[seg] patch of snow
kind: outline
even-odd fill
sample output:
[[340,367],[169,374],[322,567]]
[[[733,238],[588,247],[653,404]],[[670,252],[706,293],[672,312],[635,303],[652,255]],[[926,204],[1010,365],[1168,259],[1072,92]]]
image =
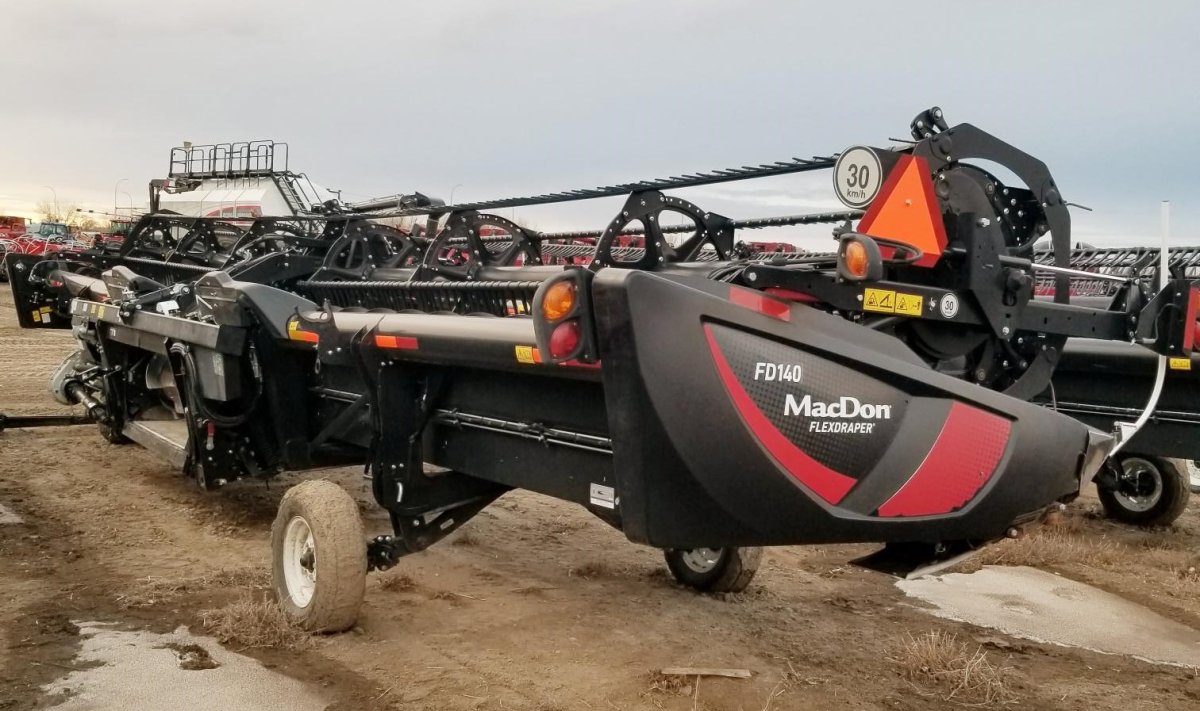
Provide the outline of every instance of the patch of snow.
[[998,630],[1012,636],[1037,642],[1082,648],[1097,652],[1130,656],[1147,662],[1200,668],[1200,631],[1170,620],[1143,606],[1091,586],[1044,571],[1027,567],[986,566],[975,573],[946,575],[898,581],[897,585],[905,594],[935,605],[932,615]]
[[[116,709],[179,711],[206,709],[270,711],[322,711],[328,704],[304,683],[265,668],[256,660],[224,649],[212,638],[192,635],[183,627],[170,634],[123,630],[110,624],[77,621],[83,644],[77,661],[96,665],[90,668],[75,671],[43,688],[47,694],[68,694],[67,700],[53,708],[63,711],[98,711]],[[197,644],[211,658],[212,668],[194,668],[179,650]]]

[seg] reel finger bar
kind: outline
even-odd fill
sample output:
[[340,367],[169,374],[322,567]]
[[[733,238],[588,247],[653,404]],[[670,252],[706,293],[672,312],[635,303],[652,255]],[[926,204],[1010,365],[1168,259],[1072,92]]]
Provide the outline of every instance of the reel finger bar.
[[716,170],[693,174],[537,195],[525,197],[517,197],[451,205],[421,205],[389,210],[365,209],[361,206],[374,207],[380,201],[374,200],[348,206],[349,211],[369,213],[371,217],[395,217],[425,215],[439,215],[470,210],[487,210],[538,205],[625,195],[635,192],[693,187],[749,179],[785,175],[832,168],[837,156],[815,156],[808,159],[798,158],[753,166]]

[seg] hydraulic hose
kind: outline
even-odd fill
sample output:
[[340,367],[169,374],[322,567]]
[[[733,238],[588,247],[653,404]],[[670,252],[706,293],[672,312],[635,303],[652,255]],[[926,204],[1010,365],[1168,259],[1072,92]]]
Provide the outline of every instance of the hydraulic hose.
[[189,402],[200,416],[223,428],[233,427],[244,424],[255,408],[262,391],[261,379],[255,379],[256,387],[243,411],[235,415],[225,415],[213,411],[199,391],[198,369],[190,348],[185,343],[173,343],[168,352],[179,357],[183,373],[183,380]]

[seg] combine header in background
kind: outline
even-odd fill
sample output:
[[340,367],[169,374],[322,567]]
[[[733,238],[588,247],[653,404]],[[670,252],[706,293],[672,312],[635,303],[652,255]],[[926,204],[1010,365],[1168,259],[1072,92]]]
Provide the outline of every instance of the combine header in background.
[[[1080,304],[1071,299],[1070,214],[1046,165],[970,124],[948,127],[936,108],[912,121],[913,143],[897,148],[856,146],[842,153],[528,197],[448,205],[418,194],[354,205],[328,204],[324,214],[233,220],[156,214],[144,217],[117,253],[9,263],[23,326],[73,327],[81,348],[57,373],[52,387],[64,402],[81,403],[110,441],[135,440],[169,458],[207,489],[247,477],[340,464],[363,464],[377,502],[390,513],[391,531],[366,540],[354,501],[329,482],[306,482],[285,495],[273,532],[275,584],[285,613],[308,629],[343,630],[356,619],[367,569],[382,569],[438,541],[513,487],[578,503],[638,543],[660,547],[677,580],[701,590],[742,590],[758,567],[758,546],[873,541],[887,544],[873,565],[929,564],[995,539],[1077,495],[1102,465],[1113,438],[1030,400],[1047,389],[1068,338],[1134,342],[1149,353],[1190,360],[1198,301],[1188,277],[1171,278],[1161,291],[1140,275],[1123,278],[1105,304]],[[670,194],[673,189],[811,171],[829,171],[846,211],[767,218],[722,216]],[[538,233],[490,210],[625,195],[623,208],[595,232]],[[829,254],[752,254],[737,239],[746,230],[819,223],[832,224],[837,249]],[[406,231],[375,224],[382,217],[424,218],[423,229]],[[1024,184],[1004,185],[975,161],[1000,163]],[[1032,243],[1047,234],[1054,248],[1048,264],[1035,260]],[[1056,283],[1053,301],[1034,297],[1041,276]]]
[[52,222],[32,223],[26,224],[25,218],[7,217],[0,217],[0,281],[7,281],[7,273],[3,268],[4,261],[9,254],[45,256],[66,252],[80,252],[92,245],[78,240],[79,234],[72,235],[67,224]]

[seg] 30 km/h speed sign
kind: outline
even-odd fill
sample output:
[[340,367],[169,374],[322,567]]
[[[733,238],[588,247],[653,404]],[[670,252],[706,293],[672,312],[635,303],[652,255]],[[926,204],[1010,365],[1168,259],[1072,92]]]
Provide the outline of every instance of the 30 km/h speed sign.
[[848,207],[859,209],[869,205],[878,193],[883,179],[882,164],[876,151],[868,147],[855,146],[846,150],[839,156],[833,172],[835,191],[839,199]]

